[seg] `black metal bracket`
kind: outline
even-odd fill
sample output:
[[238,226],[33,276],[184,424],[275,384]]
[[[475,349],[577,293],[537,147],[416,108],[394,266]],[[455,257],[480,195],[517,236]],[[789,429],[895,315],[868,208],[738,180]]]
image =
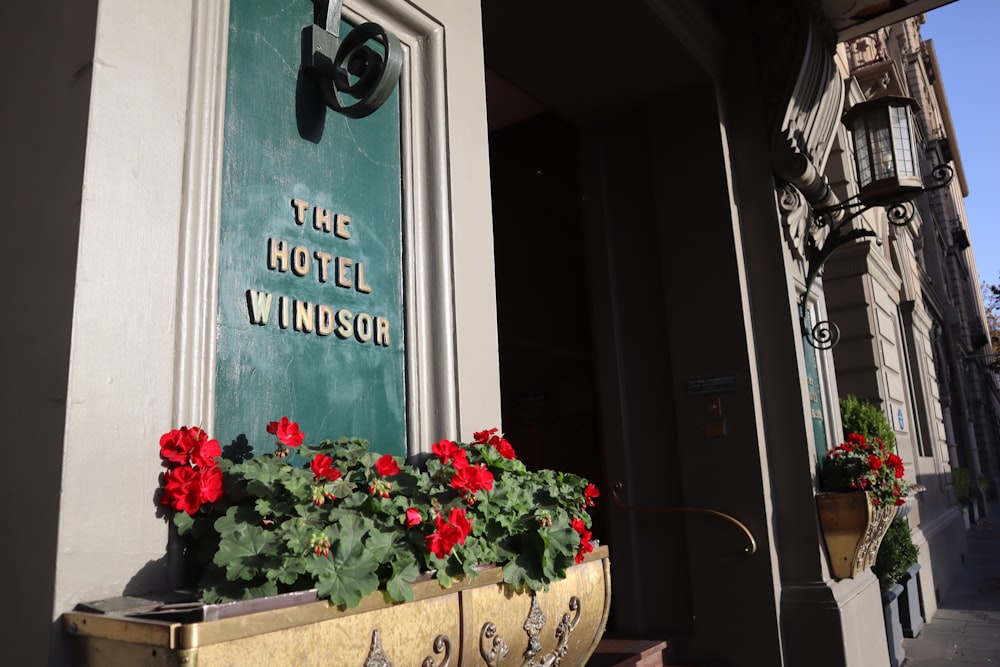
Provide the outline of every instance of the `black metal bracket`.
[[[402,46],[396,36],[377,23],[368,22],[355,27],[341,42],[340,29],[343,0],[314,0],[314,24],[303,28],[303,69],[316,75],[323,99],[330,108],[352,118],[362,118],[374,112],[389,98],[399,79],[403,62]],[[340,93],[353,97],[357,102],[344,104],[341,100]],[[382,52],[368,45],[373,40],[382,46]]]
[[963,357],[963,361],[974,362],[981,362],[983,368],[993,373],[1000,373],[1000,353],[987,353],[985,354],[971,355]]
[[[810,327],[806,324],[806,312],[810,292],[824,264],[840,247],[863,238],[874,238],[877,245],[882,245],[883,241],[876,232],[868,228],[857,228],[850,225],[851,221],[873,208],[884,207],[889,224],[896,227],[905,227],[911,222],[915,214],[915,208],[912,201],[884,201],[862,202],[858,194],[836,205],[815,209],[808,223],[815,228],[830,228],[824,239],[819,240],[812,234],[806,234],[805,260],[807,265],[804,291],[799,301],[800,323],[803,335],[808,343],[816,349],[831,349],[839,342],[840,332],[837,325],[825,319]],[[931,172],[936,184],[924,188],[917,195],[946,187],[951,181],[955,171],[948,165],[938,165]]]

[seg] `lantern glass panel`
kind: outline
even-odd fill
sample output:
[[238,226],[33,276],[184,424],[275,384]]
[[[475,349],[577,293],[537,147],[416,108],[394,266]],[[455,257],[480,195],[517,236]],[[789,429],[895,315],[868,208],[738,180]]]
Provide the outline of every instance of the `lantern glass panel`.
[[888,118],[884,113],[871,113],[866,116],[871,137],[870,141],[874,171],[874,180],[878,181],[896,177],[892,141]]
[[890,107],[893,130],[893,141],[895,148],[897,170],[899,176],[917,176],[916,163],[914,159],[909,120],[909,109],[905,107]]
[[852,133],[854,141],[855,155],[858,172],[859,183],[862,187],[872,181],[871,162],[868,147],[867,129],[864,123],[860,121],[853,126]]

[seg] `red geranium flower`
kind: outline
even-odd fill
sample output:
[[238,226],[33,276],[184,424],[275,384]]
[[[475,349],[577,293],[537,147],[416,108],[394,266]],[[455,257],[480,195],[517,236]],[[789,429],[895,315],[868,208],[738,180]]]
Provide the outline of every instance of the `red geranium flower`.
[[456,507],[452,509],[449,515],[448,522],[457,528],[460,534],[458,542],[464,545],[465,539],[472,529],[471,521],[467,518],[465,509]]
[[187,512],[190,516],[197,512],[203,503],[213,502],[222,496],[222,473],[216,466],[202,471],[198,470],[189,466],[179,466],[167,474],[163,497],[160,503],[171,506],[175,510]]
[[576,517],[571,522],[571,526],[580,536],[580,540],[575,557],[575,563],[579,564],[583,561],[586,554],[593,551],[592,539],[592,535],[591,531],[587,530],[583,519]]
[[446,464],[460,454],[464,456],[464,450],[458,446],[455,442],[443,439],[432,445],[432,451],[439,459],[444,464]]
[[393,476],[400,473],[400,467],[394,458],[390,454],[385,454],[376,461],[376,469],[379,474],[383,476]]
[[471,524],[466,517],[464,509],[454,508],[451,512],[447,521],[439,514],[435,517],[435,521],[437,530],[429,535],[425,539],[429,552],[444,560],[456,544],[464,544],[465,539],[471,530]]
[[868,464],[871,470],[877,470],[881,468],[883,464],[882,458],[876,455],[868,455]]
[[200,499],[203,504],[213,502],[221,498],[223,494],[223,476],[221,471],[218,467],[213,465],[202,470],[199,481],[200,493]]
[[414,527],[418,525],[422,522],[422,518],[418,509],[416,508],[410,508],[406,510],[405,516],[406,514],[405,524],[409,527]]
[[480,490],[491,490],[493,486],[493,474],[481,463],[475,466],[469,465],[463,468],[457,470],[451,481],[451,487],[459,491],[464,498],[467,493],[474,494]]
[[160,452],[162,457],[170,462],[184,465],[193,463],[203,467],[207,467],[215,464],[214,457],[221,455],[221,448],[216,440],[208,438],[207,434],[201,429],[197,427],[183,427],[164,434],[160,440]]
[[595,484],[590,483],[584,491],[585,502],[587,506],[593,506],[594,504],[593,499],[599,497],[600,493],[598,489]]
[[474,440],[473,444],[487,444],[492,446],[505,458],[509,460],[516,459],[516,455],[512,446],[499,432],[497,428],[492,428],[482,431],[474,432]]
[[509,441],[498,435],[494,435],[489,439],[489,444],[493,446],[503,457],[509,460],[517,459],[515,452]]
[[310,461],[310,467],[314,475],[314,481],[319,482],[325,479],[331,481],[335,481],[341,477],[342,473],[332,465],[332,457],[324,454],[318,454]]
[[439,526],[439,530],[426,536],[425,540],[428,550],[440,559],[445,559],[454,546],[455,542],[449,540],[442,530],[443,526]]
[[574,559],[576,564],[581,564],[586,556],[584,555],[593,551],[593,546],[591,540],[592,535],[590,531],[585,531],[585,533],[581,534],[581,539],[579,544],[577,553]]
[[895,478],[899,479],[904,477],[905,471],[904,465],[900,457],[895,454],[890,454],[887,458],[886,465],[892,469],[893,469]]
[[206,432],[200,429],[190,429],[192,438],[194,445],[190,453],[190,460],[192,464],[202,468],[210,468],[217,465],[215,458],[221,455],[221,448],[217,440],[209,438]]
[[189,452],[193,446],[193,442],[187,433],[187,427],[179,429],[174,429],[162,435],[160,439],[160,453],[161,457],[172,463],[183,464],[187,464],[189,459]]
[[474,440],[474,444],[488,444],[490,441],[492,436],[498,432],[498,428],[494,428],[486,430],[473,433]]
[[860,446],[862,447],[866,445],[866,440],[864,436],[860,434],[856,433],[851,433],[846,436],[847,444],[855,446]]
[[279,442],[286,447],[297,447],[302,444],[304,437],[297,423],[289,420],[287,416],[283,416],[280,421],[270,422],[267,427],[267,432],[276,435]]

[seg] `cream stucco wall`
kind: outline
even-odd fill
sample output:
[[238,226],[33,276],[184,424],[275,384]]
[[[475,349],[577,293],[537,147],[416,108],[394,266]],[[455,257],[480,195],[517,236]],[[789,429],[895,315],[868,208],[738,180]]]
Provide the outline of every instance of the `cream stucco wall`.
[[[33,641],[48,637],[50,621],[80,601],[164,588],[169,578],[166,561],[167,523],[158,516],[153,497],[160,469],[156,446],[161,433],[177,424],[208,424],[212,411],[214,282],[211,278],[221,142],[219,124],[227,3],[215,0],[169,2],[103,0],[98,7],[83,175],[75,187],[81,194],[78,240],[73,223],[66,227],[78,259],[73,279],[71,343],[63,369],[67,389],[60,486],[47,491],[59,508],[39,518],[38,533],[57,537],[54,562],[54,581],[41,606],[50,608],[41,630],[21,632]],[[427,0],[417,9],[435,29],[418,37],[439,47],[438,81],[424,81],[421,72],[411,72],[414,85],[430,86],[440,117],[414,117],[411,150],[421,151],[437,129],[440,173],[418,175],[426,181],[408,191],[413,209],[428,210],[430,180],[440,196],[427,223],[447,228],[447,245],[434,250],[453,266],[453,313],[441,313],[441,322],[453,322],[453,331],[440,331],[441,325],[427,324],[420,333],[451,338],[450,360],[436,359],[434,348],[418,363],[425,372],[437,362],[453,368],[456,378],[439,406],[424,400],[422,410],[452,413],[462,433],[441,433],[452,438],[500,421],[484,83],[479,5],[451,0]],[[365,12],[379,14],[389,3],[370,2],[357,5]],[[65,661],[56,625],[53,664]],[[17,343],[29,352],[33,346],[27,335]],[[28,130],[43,133],[42,121]],[[192,257],[207,263],[192,266]]]
[[116,595],[133,586],[136,574],[165,555],[165,527],[152,510],[150,481],[158,478],[159,464],[152,444],[172,421],[178,289],[179,222],[181,215],[192,2],[152,3],[138,11],[134,3],[112,0],[100,3],[98,18],[84,182],[70,358],[59,533],[55,607],[56,614],[82,600]]

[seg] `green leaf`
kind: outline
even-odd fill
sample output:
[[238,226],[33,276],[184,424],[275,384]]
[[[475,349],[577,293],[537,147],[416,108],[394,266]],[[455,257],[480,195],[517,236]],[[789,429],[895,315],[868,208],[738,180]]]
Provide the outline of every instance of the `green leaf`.
[[222,536],[231,534],[248,526],[254,526],[259,524],[261,520],[261,516],[256,513],[252,508],[244,506],[238,505],[229,508],[226,513],[218,518],[214,523],[214,530]]
[[399,577],[391,577],[386,584],[386,592],[393,602],[411,602],[414,598],[413,590],[409,583]]
[[523,536],[517,556],[504,567],[504,581],[516,589],[530,588],[534,590],[543,590],[545,586],[542,563],[544,550],[544,545],[539,534],[535,532]]
[[386,591],[390,598],[396,601],[413,601],[413,591],[410,583],[416,580],[420,573],[415,557],[409,552],[400,552],[394,559],[392,566],[392,574],[386,584]]
[[365,543],[366,548],[373,558],[380,563],[386,562],[390,554],[396,546],[396,533],[386,532],[376,532],[372,531],[368,536]]
[[331,600],[334,604],[354,607],[358,605],[362,598],[378,589],[379,579],[376,573],[379,563],[365,548],[363,539],[368,529],[365,521],[356,516],[347,518],[329,529],[331,551],[329,556],[308,558],[306,562],[307,569],[316,579],[318,594]]
[[239,580],[249,580],[260,573],[269,555],[273,542],[273,534],[255,526],[246,526],[223,535],[220,541],[219,548],[213,560],[215,564],[226,568],[226,578],[232,581]]
[[307,570],[316,578],[318,596],[328,598],[336,605],[345,605],[350,608],[356,607],[364,597],[379,589],[379,579],[374,570],[377,564],[372,558],[367,561],[344,558],[337,553],[332,551],[329,557],[315,557],[307,561]]
[[282,478],[281,483],[288,492],[295,498],[302,500],[306,499],[311,500],[311,492],[312,478],[311,474],[305,474],[304,471],[294,471],[296,472]]
[[335,481],[326,485],[326,488],[338,498],[344,498],[354,493],[357,487],[357,485],[343,477]]
[[186,512],[179,511],[174,513],[172,521],[177,528],[179,534],[183,536],[189,532],[194,525],[194,518]]
[[258,499],[254,505],[256,511],[262,516],[274,515],[278,513],[274,508],[271,501],[267,499]]
[[446,589],[451,587],[455,580],[448,574],[444,568],[440,568],[435,571],[435,577],[438,581],[439,585]]
[[270,455],[266,455],[232,467],[232,474],[242,477],[249,482],[256,482],[255,487],[262,491],[251,491],[255,495],[265,496],[270,495],[282,477],[292,468],[284,463],[280,463]]
[[310,540],[316,529],[303,520],[297,519],[291,519],[282,523],[278,529],[278,533],[284,541],[288,551],[293,554],[304,554],[309,552],[310,548]]
[[276,559],[267,570],[266,575],[268,580],[278,582],[290,586],[300,579],[302,575],[306,574],[306,557],[294,557],[286,555],[281,559]]

